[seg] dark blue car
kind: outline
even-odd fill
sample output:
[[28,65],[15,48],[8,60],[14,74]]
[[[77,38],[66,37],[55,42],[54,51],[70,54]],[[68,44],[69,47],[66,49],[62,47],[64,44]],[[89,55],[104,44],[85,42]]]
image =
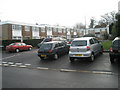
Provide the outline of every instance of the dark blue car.
[[40,58],[41,59],[51,58],[55,59],[55,60],[59,58],[59,56],[69,52],[69,47],[66,42],[60,41],[53,41],[49,42],[44,42],[40,47],[38,51],[38,55]]

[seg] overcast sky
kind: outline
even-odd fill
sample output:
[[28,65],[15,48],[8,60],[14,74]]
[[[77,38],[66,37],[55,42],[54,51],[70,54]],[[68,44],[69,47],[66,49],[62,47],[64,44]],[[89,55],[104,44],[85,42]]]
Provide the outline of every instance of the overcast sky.
[[118,1],[120,1],[120,0],[0,0],[0,18],[3,22],[4,21],[8,20],[13,21],[28,23],[33,23],[34,25],[37,21],[38,24],[47,24],[54,25],[59,24],[65,26],[72,26],[76,24],[81,22],[81,23],[85,24],[85,16],[86,18],[86,22],[88,25],[91,17],[95,17],[98,21],[99,20],[101,15],[103,15],[112,11],[118,11]]

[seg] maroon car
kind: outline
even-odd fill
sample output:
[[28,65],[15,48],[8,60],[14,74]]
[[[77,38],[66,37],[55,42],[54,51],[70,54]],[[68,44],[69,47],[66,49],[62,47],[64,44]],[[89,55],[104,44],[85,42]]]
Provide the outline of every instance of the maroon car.
[[17,52],[25,50],[31,50],[32,48],[32,46],[30,45],[26,45],[25,43],[17,42],[15,43],[11,43],[10,45],[6,46],[6,51],[12,52],[13,51]]

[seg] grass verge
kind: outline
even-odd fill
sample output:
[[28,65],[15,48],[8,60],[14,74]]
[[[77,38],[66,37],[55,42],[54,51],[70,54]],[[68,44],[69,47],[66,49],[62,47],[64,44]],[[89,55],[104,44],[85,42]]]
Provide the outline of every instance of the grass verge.
[[111,46],[112,42],[112,40],[107,40],[109,41],[104,41],[101,43],[103,46],[104,51],[105,50],[109,50]]

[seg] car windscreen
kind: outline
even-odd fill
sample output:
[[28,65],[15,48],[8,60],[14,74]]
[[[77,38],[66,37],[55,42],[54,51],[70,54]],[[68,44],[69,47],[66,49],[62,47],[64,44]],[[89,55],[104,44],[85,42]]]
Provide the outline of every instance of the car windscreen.
[[16,45],[15,43],[12,43],[8,45],[11,45],[9,46]]
[[45,43],[41,45],[40,50],[50,50],[51,49],[53,44],[51,43],[46,43],[48,44]]
[[87,44],[87,40],[78,40],[80,41],[76,40],[78,41],[73,41],[71,45],[72,46],[86,46]]

